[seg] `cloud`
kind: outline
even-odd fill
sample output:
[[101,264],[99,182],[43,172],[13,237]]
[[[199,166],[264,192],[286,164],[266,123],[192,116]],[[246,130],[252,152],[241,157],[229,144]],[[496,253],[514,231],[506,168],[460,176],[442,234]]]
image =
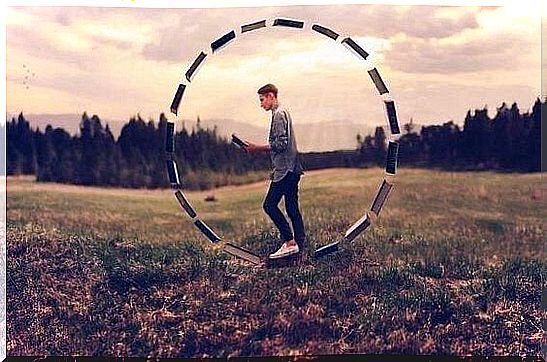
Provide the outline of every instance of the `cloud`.
[[[270,8],[255,8],[231,9],[174,9],[174,14],[178,19],[177,23],[172,25],[158,28],[153,39],[143,47],[142,54],[146,59],[170,62],[180,62],[185,59],[193,58],[202,50],[210,51],[210,43],[232,30],[238,31],[241,24],[249,23],[269,17],[275,11]],[[268,29],[261,29],[256,32],[262,32]],[[239,42],[239,38],[234,41]]]
[[[145,12],[127,11],[130,9],[113,9],[81,7],[45,7],[41,8],[9,8],[10,20],[7,25],[7,42],[24,49],[27,41],[29,50],[36,50],[37,45],[53,53],[58,52],[62,57],[80,52],[95,51],[108,47],[125,51],[131,48],[139,50],[148,39],[148,34],[152,28],[157,26],[154,19],[146,15],[160,16],[157,9],[140,9]],[[170,19],[169,15],[164,18]],[[93,56],[97,53],[87,55]]]
[[130,41],[102,35],[95,35],[90,38],[93,43],[93,49],[97,49],[99,47],[103,47],[107,46],[113,48],[124,51],[124,50],[128,50],[132,48],[134,44]]
[[328,10],[321,14],[323,20],[339,27],[341,31],[361,36],[388,37],[403,33],[413,37],[426,38],[444,38],[458,33],[469,28],[476,28],[478,24],[476,18],[476,10],[472,8],[444,7],[434,6],[400,6],[378,5],[337,5],[334,11]]
[[[181,24],[175,26],[164,28],[158,39],[145,44],[142,49],[141,54],[145,58],[151,60],[157,60],[171,62],[180,62],[182,59],[190,57],[192,53],[196,53],[195,49],[198,42],[196,33],[198,27],[195,25],[185,24],[181,18]],[[180,36],[184,33],[184,37]]]
[[99,68],[98,60],[99,54],[92,52],[92,44],[88,41],[79,37],[73,33],[57,33],[53,31],[45,31],[39,27],[33,27],[14,25],[10,25],[7,30],[7,57],[16,49],[22,50],[18,53],[23,55],[19,63],[24,63],[32,59],[46,59],[49,61],[56,61],[64,66],[76,67],[84,71],[93,71]]
[[[156,30],[156,36],[143,47],[142,55],[148,59],[170,62],[179,62],[183,59],[191,58],[202,49],[208,49],[211,42],[233,29],[239,32],[239,26],[251,22],[266,19],[270,20],[276,17],[287,17],[304,21],[308,25],[316,22],[328,27],[341,34],[346,34],[355,37],[390,37],[401,33],[420,38],[444,38],[470,28],[476,28],[478,24],[476,18],[477,10],[473,8],[460,8],[421,6],[404,7],[398,6],[372,5],[330,5],[328,6],[293,6],[285,7],[210,9],[180,9],[175,12],[179,18],[178,24],[162,27]],[[273,33],[279,34],[280,29],[257,29],[256,34],[268,33],[271,37],[266,41],[259,37],[257,41],[249,43],[243,51],[255,52],[277,41]],[[302,30],[284,29],[283,39],[295,39],[301,36]],[[253,36],[253,32],[242,36]],[[316,34],[312,30],[305,32]]]
[[[65,59],[88,70],[96,70],[96,64],[112,49],[122,52],[128,51],[147,60],[190,65],[200,51],[210,49],[210,43],[232,29],[239,31],[240,25],[264,19],[270,21],[278,16],[304,20],[308,27],[305,31],[282,28],[268,28],[241,35],[225,49],[221,50],[223,59],[228,64],[237,64],[250,55],[269,54],[271,61],[276,61],[289,52],[313,54],[312,48],[319,48],[328,39],[308,29],[311,22],[317,22],[343,34],[351,35],[355,39],[367,37],[386,38],[402,33],[419,39],[442,38],[477,26],[475,15],[479,10],[472,8],[421,6],[353,5],[329,5],[325,6],[298,6],[210,9],[169,9],[167,14],[165,9],[141,9],[82,7],[37,7],[11,8],[14,12],[35,18],[41,26],[30,26],[30,24],[8,25],[8,42],[13,45],[29,48],[29,52],[42,56],[48,56],[61,60]],[[49,29],[47,37],[42,30],[45,27]]]
[[[406,123],[411,116],[420,124],[437,124],[451,120],[458,124],[462,124],[467,110],[486,107],[492,111],[503,102],[510,104],[516,101],[522,111],[528,111],[539,93],[539,89],[525,85],[499,85],[484,83],[471,86],[438,82],[425,82],[417,79],[405,87],[398,87],[398,96],[396,100],[401,123]],[[423,109],[424,104],[431,105]]]
[[[406,120],[411,116],[425,120],[459,118],[476,99],[490,103],[520,95],[525,98],[533,95],[536,78],[533,68],[539,61],[539,36],[534,36],[535,24],[512,17],[510,12],[491,9],[466,7],[359,5],[331,5],[327,6],[293,6],[258,8],[202,9],[156,9],[73,7],[59,8],[47,7],[11,8],[7,19],[7,52],[9,109],[16,113],[21,106],[34,105],[36,112],[56,113],[61,105],[64,113],[71,113],[73,105],[108,118],[115,114],[155,114],[168,109],[179,80],[201,50],[210,50],[210,43],[229,31],[247,23],[267,19],[269,23],[277,16],[306,21],[306,30],[270,27],[243,34],[213,57],[209,57],[185,94],[180,114],[193,120],[198,113],[211,118],[234,117],[251,123],[269,119],[256,103],[256,89],[269,81],[281,87],[283,96],[298,119],[306,122],[339,119],[356,119],[363,122],[386,121],[383,106],[362,62],[341,45],[309,29],[314,21],[335,30],[343,37],[350,36],[366,49],[373,51],[381,74],[398,103],[401,119]],[[21,63],[30,64],[37,75],[34,90],[21,87]]]
[[504,69],[526,65],[530,65],[530,58],[539,55],[533,53],[539,51],[539,36],[534,39],[520,34],[507,33],[497,36],[485,36],[475,37],[471,34],[462,42],[446,42],[433,38],[425,39],[405,37],[391,42],[391,48],[385,52],[386,64],[397,70],[410,73],[428,73],[447,74],[465,72],[492,71],[498,69]]
[[65,12],[57,12],[59,13],[55,14],[55,21],[61,25],[65,26],[69,26],[72,24],[72,20],[70,16]]

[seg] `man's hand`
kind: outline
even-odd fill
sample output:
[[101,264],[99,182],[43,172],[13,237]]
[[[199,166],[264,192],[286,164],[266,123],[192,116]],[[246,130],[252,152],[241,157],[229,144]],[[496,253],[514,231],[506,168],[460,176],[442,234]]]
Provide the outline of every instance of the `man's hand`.
[[245,151],[249,153],[253,153],[268,152],[270,149],[269,145],[258,145],[247,141],[248,145],[249,146],[245,147]]
[[253,143],[247,142],[248,144],[248,146],[244,148],[245,151],[251,154],[260,152],[260,147],[257,145]]

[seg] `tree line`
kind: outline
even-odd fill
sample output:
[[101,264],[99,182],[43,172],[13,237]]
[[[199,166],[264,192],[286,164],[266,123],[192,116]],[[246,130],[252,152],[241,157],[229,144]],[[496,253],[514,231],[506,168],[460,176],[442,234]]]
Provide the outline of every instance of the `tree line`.
[[[97,114],[90,117],[85,112],[81,118],[79,135],[71,135],[63,129],[48,125],[43,132],[38,128],[34,130],[22,114],[6,123],[7,149],[6,171],[8,175],[35,174],[38,181],[58,182],[85,185],[160,188],[169,186],[165,163],[165,139],[167,120],[164,114],[160,115],[157,125],[153,120],[145,121],[139,116],[133,117],[123,127],[119,136],[116,140],[108,125],[104,126]],[[403,133],[399,138],[399,166],[437,167],[455,170],[469,170],[486,169],[528,172],[541,171],[541,108],[546,104],[537,99],[530,113],[521,113],[516,103],[509,108],[504,102],[498,109],[494,118],[489,117],[486,108],[467,112],[462,129],[451,121],[440,125],[424,126],[417,134],[412,120],[403,125]],[[230,183],[229,175],[243,177],[247,174],[267,171],[271,168],[268,154],[249,155],[234,147],[227,138],[219,136],[216,129],[202,129],[199,118],[196,127],[189,130],[185,127],[175,133],[175,157],[184,187],[201,189]],[[313,152],[300,154],[305,170],[331,167],[366,167],[374,165],[384,165],[387,151],[386,134],[383,127],[377,127],[374,135],[356,136],[357,148],[353,151]]]
[[[399,161],[401,165],[431,167],[449,170],[491,170],[525,172],[536,172],[541,171],[541,111],[546,103],[537,99],[532,108],[532,112],[521,113],[516,102],[509,108],[505,102],[497,109],[494,118],[489,118],[487,107],[467,112],[462,129],[451,121],[441,125],[423,126],[419,135],[414,132],[412,121],[404,125],[404,133],[399,140]],[[360,151],[366,153],[375,152],[368,146],[372,141],[366,138],[361,144]],[[384,158],[385,150],[378,157]],[[379,144],[373,142],[375,146]]]
[[[22,114],[7,123],[7,174],[35,174],[38,181],[69,183],[83,185],[160,188],[169,186],[166,170],[165,140],[167,121],[165,115],[161,114],[157,126],[153,120],[146,122],[139,116],[133,117],[122,128],[119,136],[116,141],[107,123],[104,128],[98,115],[89,117],[85,112],[81,118],[79,135],[72,136],[62,128],[54,128],[48,124],[43,133],[40,129],[33,130]],[[175,157],[179,172],[188,188],[207,188],[208,184],[198,181],[216,174],[228,174],[241,175],[250,171],[265,170],[268,165],[267,155],[252,157],[235,149],[226,139],[219,136],[216,129],[203,129],[198,118],[197,126],[190,131],[185,127],[175,134]]]

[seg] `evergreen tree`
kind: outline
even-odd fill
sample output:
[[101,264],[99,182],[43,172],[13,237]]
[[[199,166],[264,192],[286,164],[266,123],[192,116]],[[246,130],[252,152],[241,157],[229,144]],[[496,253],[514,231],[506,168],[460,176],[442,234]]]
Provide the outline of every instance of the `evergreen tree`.
[[36,171],[36,152],[34,146],[34,134],[30,127],[30,123],[26,120],[21,112],[16,121],[14,118],[7,124],[6,129],[7,173],[8,175],[17,174],[34,174]]
[[540,171],[545,170],[546,166],[542,165],[541,154],[541,136],[542,132],[541,128],[542,118],[541,112],[546,110],[547,98],[542,104],[538,98],[534,104],[532,110],[531,121],[531,125],[529,133],[529,137],[527,157],[529,161],[526,171],[530,172],[535,171]]
[[383,127],[376,127],[373,141],[373,145],[375,157],[374,158],[377,164],[384,166],[387,152],[386,141],[386,136]]

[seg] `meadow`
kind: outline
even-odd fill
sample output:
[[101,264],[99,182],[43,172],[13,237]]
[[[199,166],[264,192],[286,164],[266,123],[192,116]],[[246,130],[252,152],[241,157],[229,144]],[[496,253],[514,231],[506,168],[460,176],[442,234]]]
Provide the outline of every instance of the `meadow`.
[[[382,168],[363,169],[332,169],[306,172],[300,183],[300,202],[308,237],[307,260],[295,267],[259,268],[222,252],[222,243],[213,246],[193,225],[178,204],[171,190],[141,190],[107,189],[35,182],[31,177],[7,177],[7,356],[32,355],[83,355],[177,357],[379,353],[398,354],[497,355],[541,356],[543,310],[540,302],[547,267],[543,230],[547,212],[542,174],[520,174],[485,172],[447,172],[419,169],[400,169],[390,196],[377,221],[352,243],[342,244],[340,252],[315,261],[313,249],[341,238],[346,229],[368,209],[384,176]],[[279,247],[278,233],[261,208],[268,181],[186,193],[198,213],[223,239],[265,256]],[[204,197],[213,194],[218,201],[206,202]]]

